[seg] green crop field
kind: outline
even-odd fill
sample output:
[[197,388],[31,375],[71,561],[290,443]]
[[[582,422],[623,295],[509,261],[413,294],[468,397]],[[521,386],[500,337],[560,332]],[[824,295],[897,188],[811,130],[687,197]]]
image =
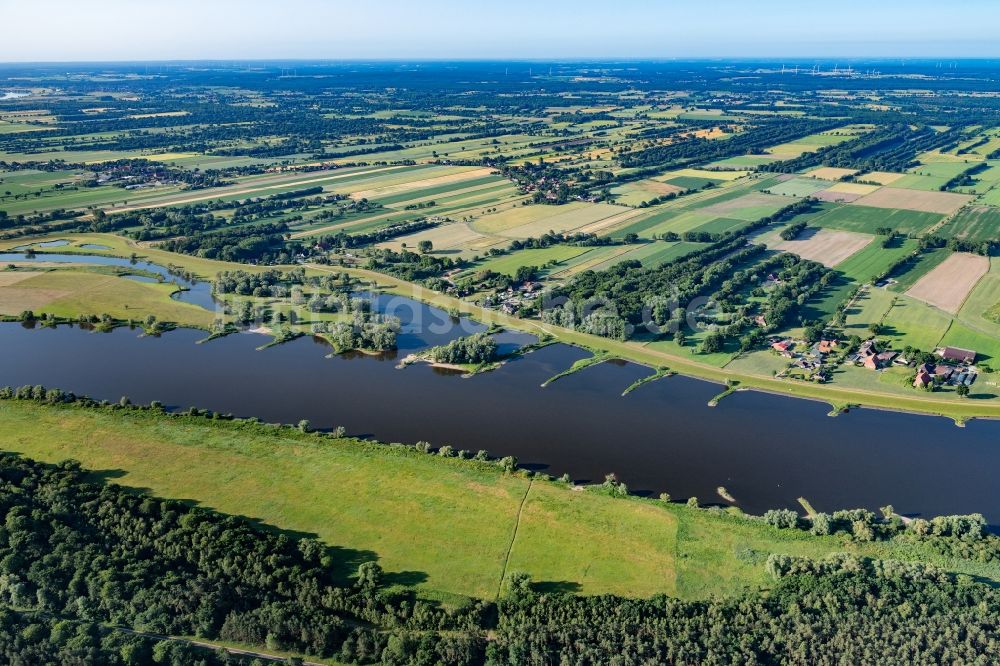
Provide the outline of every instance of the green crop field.
[[712,220],[691,229],[690,231],[708,233],[722,233],[743,227],[749,222],[746,220],[721,217]]
[[939,191],[945,186],[950,179],[950,176],[934,176],[913,174],[909,174],[892,182],[892,187],[898,188],[922,190],[927,191]]
[[715,179],[706,177],[686,176],[675,176],[663,181],[686,190],[695,189],[701,189],[710,184],[713,185],[723,181],[720,179]]
[[885,227],[903,234],[918,233],[930,227],[942,219],[943,215],[935,213],[870,207],[849,204],[837,207],[824,214],[813,219],[811,223],[817,226],[874,234],[878,228]]
[[963,210],[940,229],[938,235],[949,238],[956,237],[976,242],[995,239],[1000,235],[1000,208],[989,206],[975,206]]
[[784,196],[805,197],[832,186],[836,183],[833,182],[814,178],[795,178],[772,186],[767,190],[772,194]]
[[547,248],[535,249],[528,249],[517,251],[478,262],[472,270],[474,272],[488,270],[513,276],[521,266],[532,266],[541,267],[554,260],[559,264],[587,252],[588,248],[563,245],[556,245]]
[[918,242],[914,240],[908,240],[901,243],[896,243],[894,247],[888,248],[882,248],[880,239],[877,239],[863,249],[837,265],[836,269],[856,282],[865,283],[882,274],[898,260],[916,250]]

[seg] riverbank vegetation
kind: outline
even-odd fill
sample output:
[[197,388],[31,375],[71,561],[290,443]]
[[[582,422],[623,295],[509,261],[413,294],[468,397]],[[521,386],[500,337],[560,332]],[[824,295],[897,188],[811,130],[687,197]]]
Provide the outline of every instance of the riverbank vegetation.
[[[691,509],[683,504],[627,496],[598,484],[586,492],[572,492],[564,483],[513,470],[514,460],[483,461],[485,454],[426,455],[429,447],[379,444],[241,420],[226,420],[203,410],[176,416],[119,402],[105,407],[66,403],[62,393],[28,387],[0,402],[0,424],[9,435],[6,449],[51,463],[74,457],[90,469],[114,469],[117,481],[167,497],[191,498],[222,511],[238,512],[279,528],[309,534],[358,554],[375,553],[387,572],[422,571],[409,580],[420,594],[453,604],[465,597],[492,598],[514,571],[528,572],[544,589],[546,581],[567,581],[582,592],[646,596],[661,592],[687,599],[733,594],[765,583],[764,561],[769,553],[819,557],[843,551],[871,557],[925,561],[950,570],[1000,581],[1000,562],[978,552],[996,551],[997,537],[937,536],[933,528],[924,535],[916,525],[898,533],[881,531],[889,519],[868,520],[880,536],[869,541],[854,535],[851,521],[836,524],[826,536],[814,534],[803,519],[800,530],[774,526],[731,509]],[[438,557],[442,547],[461,556]],[[955,543],[941,551],[936,544]]]

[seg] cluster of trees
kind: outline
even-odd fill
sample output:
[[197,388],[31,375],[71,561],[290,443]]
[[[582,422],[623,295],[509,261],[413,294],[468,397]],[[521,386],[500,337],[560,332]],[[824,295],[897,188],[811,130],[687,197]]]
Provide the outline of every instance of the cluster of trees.
[[751,663],[883,663],[888,659],[907,663],[980,662],[1000,659],[1000,650],[994,638],[1000,626],[1000,591],[963,577],[957,579],[917,563],[881,562],[846,556],[818,562],[785,556],[771,556],[766,565],[775,580],[768,593],[750,592],[733,599],[687,602],[660,596],[642,601],[608,596],[580,596],[535,593],[524,576],[514,579],[512,592],[500,600],[498,627],[488,649],[488,663],[536,665],[558,664]]
[[810,211],[816,203],[814,199],[807,198],[791,204],[738,230],[725,233],[708,246],[669,262],[645,269],[638,261],[624,261],[601,272],[585,271],[569,283],[552,290],[552,300],[566,299],[563,305],[546,309],[542,314],[543,320],[558,325],[623,339],[628,337],[635,326],[655,325],[683,329],[684,311],[658,307],[666,297],[682,306],[701,296],[708,296],[740,266],[756,259],[766,251],[764,246],[747,243],[748,236],[757,230]]
[[981,542],[979,550],[985,555],[974,559],[1000,559],[1000,537],[987,532],[987,522],[981,514],[938,516],[931,519],[918,518],[906,521],[896,514],[890,505],[881,508],[881,517],[867,509],[852,509],[835,511],[831,514],[820,512],[804,519],[797,512],[787,509],[768,510],[761,519],[778,528],[807,530],[816,535],[847,534],[860,541],[890,540],[900,534],[924,539],[942,537],[954,548],[954,542],[974,543]]
[[446,344],[432,348],[427,353],[432,360],[439,363],[462,364],[480,364],[492,362],[497,359],[497,344],[493,337],[486,333],[478,333],[471,336],[466,336],[455,339]]
[[[953,177],[939,188],[944,191],[957,187],[969,187],[975,185],[977,181],[974,176],[989,169],[990,165],[988,162],[984,161],[973,164],[974,165]],[[982,139],[983,143],[989,139]]]
[[[282,297],[288,294],[283,285],[302,285],[305,281],[305,270],[301,268],[295,268],[285,272],[274,269],[266,270],[258,273],[239,270],[219,272],[212,282],[213,292],[217,294],[236,294],[245,296],[266,297]],[[330,275],[329,279],[336,281],[335,276]],[[282,286],[280,293],[275,289]]]
[[166,240],[161,243],[162,248],[170,251],[223,261],[270,264],[279,263],[289,263],[296,254],[304,252],[306,248],[300,243],[286,240],[285,235],[288,231],[288,225],[282,222],[233,227],[212,232],[197,232],[188,236]]
[[389,249],[376,248],[371,250],[365,264],[365,268],[384,272],[411,282],[422,282],[433,288],[442,289],[447,285],[438,278],[446,272],[461,267],[464,263],[462,259],[456,260],[446,256],[436,256],[424,253],[420,254],[405,249],[399,252]]
[[779,235],[784,240],[793,240],[799,236],[808,226],[807,222],[801,221],[788,226],[781,231]]
[[188,666],[192,664],[203,666],[262,666],[251,658],[194,646],[186,642],[154,639],[113,629],[91,621],[70,621],[38,613],[22,612],[0,608],[0,661],[11,666],[36,666],[42,664],[78,664],[82,666]]
[[314,325],[314,331],[321,334],[332,343],[338,352],[361,350],[383,352],[395,350],[397,346],[397,334],[400,324],[398,318],[381,315],[362,308],[355,308],[352,313],[352,320],[348,322],[319,322]]
[[953,251],[975,253],[984,256],[993,256],[1000,248],[1000,238],[996,238],[979,241],[957,237],[953,237],[946,239],[936,236],[925,236],[921,237],[919,246],[921,250],[925,250],[946,247]]

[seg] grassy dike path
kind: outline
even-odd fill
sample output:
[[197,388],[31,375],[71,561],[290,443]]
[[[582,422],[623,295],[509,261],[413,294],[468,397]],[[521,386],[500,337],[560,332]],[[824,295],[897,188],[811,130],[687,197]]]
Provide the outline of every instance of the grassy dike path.
[[643,597],[663,593],[687,599],[727,596],[768,584],[764,564],[770,553],[820,557],[839,552],[933,563],[948,570],[1000,581],[1000,564],[943,558],[926,543],[897,540],[864,544],[842,534],[820,538],[802,530],[782,530],[735,513],[633,497],[613,497],[598,490],[582,490],[521,472],[506,474],[496,465],[417,452],[414,448],[333,437],[254,423],[169,415],[153,410],[99,408],[5,400],[0,402],[0,449],[50,463],[75,458],[100,481],[110,481],[163,497],[187,500],[200,506],[253,519],[266,529],[283,530],[293,537],[315,535],[333,548],[339,574],[350,576],[362,561],[376,560],[387,570],[390,582],[415,588],[421,596],[455,604],[468,597],[493,599],[509,574],[526,571],[544,589]]

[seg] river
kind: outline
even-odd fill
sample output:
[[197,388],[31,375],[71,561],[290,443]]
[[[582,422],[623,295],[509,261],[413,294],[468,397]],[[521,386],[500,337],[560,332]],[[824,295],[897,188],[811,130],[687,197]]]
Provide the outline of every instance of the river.
[[[113,401],[127,394],[135,403],[159,400],[175,410],[193,406],[291,424],[305,418],[320,429],[343,426],[353,435],[409,443],[420,441],[517,457],[523,466],[555,475],[566,473],[579,482],[595,482],[614,471],[636,493],[668,492],[680,500],[694,494],[704,503],[721,501],[715,489],[724,485],[744,510],[757,513],[776,507],[797,507],[796,498],[806,496],[820,510],[890,504],[905,515],[983,512],[993,524],[1000,522],[1000,498],[993,491],[995,470],[1000,464],[1000,421],[973,421],[964,429],[942,418],[861,409],[831,419],[828,405],[756,392],[738,392],[711,409],[706,403],[721,387],[685,376],[660,379],[622,397],[622,390],[650,370],[627,362],[602,363],[540,388],[542,382],[586,355],[583,350],[555,344],[511,361],[498,370],[467,379],[422,364],[396,370],[397,356],[478,329],[472,324],[450,328],[447,314],[410,301],[422,324],[405,320],[398,354],[379,357],[356,355],[330,357],[327,345],[308,337],[258,352],[266,337],[240,333],[198,345],[204,332],[181,329],[154,339],[125,328],[109,333],[94,333],[74,327],[29,329],[19,324],[0,324],[0,385],[42,384]],[[507,333],[500,340],[508,350],[531,339],[530,335]]]

